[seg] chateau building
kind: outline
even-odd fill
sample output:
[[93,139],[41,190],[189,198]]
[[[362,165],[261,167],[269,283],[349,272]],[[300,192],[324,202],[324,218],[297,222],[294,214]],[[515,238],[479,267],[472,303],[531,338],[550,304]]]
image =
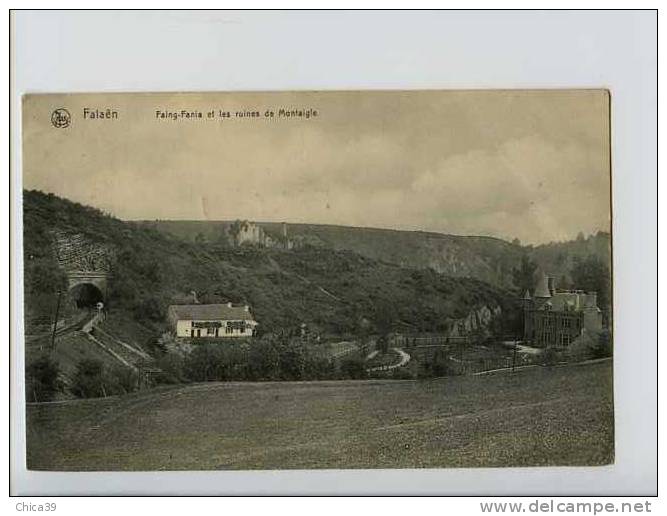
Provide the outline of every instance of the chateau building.
[[171,305],[168,310],[168,317],[177,337],[188,338],[214,338],[237,337],[251,337],[254,333],[255,329],[258,324],[255,320],[247,305],[237,306],[229,304],[205,304]]
[[555,290],[554,279],[545,275],[536,288],[532,298],[527,290],[523,298],[524,322],[524,340],[538,347],[566,347],[587,331],[599,331],[602,327],[602,314],[597,305],[597,296],[595,292],[585,292],[581,290]]

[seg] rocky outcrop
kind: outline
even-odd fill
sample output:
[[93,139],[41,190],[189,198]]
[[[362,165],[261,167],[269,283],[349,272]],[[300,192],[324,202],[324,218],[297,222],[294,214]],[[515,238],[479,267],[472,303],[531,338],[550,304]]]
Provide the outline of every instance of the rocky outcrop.
[[468,335],[477,331],[486,329],[489,325],[495,316],[499,315],[502,312],[500,306],[490,306],[484,305],[473,310],[464,318],[453,320],[448,335],[450,337],[460,337]]
[[237,220],[226,228],[227,237],[231,244],[237,247],[245,245],[250,245],[268,248],[277,248],[292,249],[295,243],[287,236],[287,224],[282,224],[281,235],[270,234],[259,225],[251,221],[246,220],[242,221]]

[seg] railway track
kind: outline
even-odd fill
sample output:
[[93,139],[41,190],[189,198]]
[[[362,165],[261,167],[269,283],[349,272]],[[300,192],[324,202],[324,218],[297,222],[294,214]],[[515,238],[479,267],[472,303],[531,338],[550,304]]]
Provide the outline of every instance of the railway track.
[[[75,331],[79,331],[96,316],[93,314],[86,314],[86,315],[71,323],[63,327],[56,329],[55,336],[59,337]],[[28,335],[25,336],[25,340],[28,342],[43,338],[51,337],[54,331],[50,330],[50,331],[38,334]]]

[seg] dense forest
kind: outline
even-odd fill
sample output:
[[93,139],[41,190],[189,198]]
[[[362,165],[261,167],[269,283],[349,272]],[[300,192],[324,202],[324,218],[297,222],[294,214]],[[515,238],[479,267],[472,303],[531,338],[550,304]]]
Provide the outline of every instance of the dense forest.
[[234,248],[215,242],[190,242],[140,224],[124,222],[90,207],[36,191],[25,191],[24,196],[24,241],[26,313],[52,310],[54,293],[64,287],[64,276],[57,265],[49,234],[55,230],[80,234],[92,242],[103,244],[114,250],[113,275],[109,285],[108,305],[110,310],[126,312],[146,324],[163,325],[168,304],[188,302],[194,290],[201,302],[222,302],[247,303],[251,307],[263,333],[305,323],[324,333],[353,333],[363,321],[376,322],[390,306],[396,323],[420,331],[444,330],[450,320],[466,316],[471,310],[482,305],[496,306],[504,304],[509,297],[506,291],[475,278],[450,277],[427,268],[409,268],[363,256],[352,251],[309,246],[294,250],[266,249],[249,246]]

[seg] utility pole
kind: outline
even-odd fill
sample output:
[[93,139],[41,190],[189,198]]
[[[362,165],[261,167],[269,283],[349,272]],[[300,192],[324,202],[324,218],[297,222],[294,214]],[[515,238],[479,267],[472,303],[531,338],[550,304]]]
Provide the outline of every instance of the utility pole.
[[55,351],[55,340],[59,313],[62,291],[59,290],[58,293],[57,303],[55,313],[53,325],[53,329],[51,341],[51,347],[52,351]]

